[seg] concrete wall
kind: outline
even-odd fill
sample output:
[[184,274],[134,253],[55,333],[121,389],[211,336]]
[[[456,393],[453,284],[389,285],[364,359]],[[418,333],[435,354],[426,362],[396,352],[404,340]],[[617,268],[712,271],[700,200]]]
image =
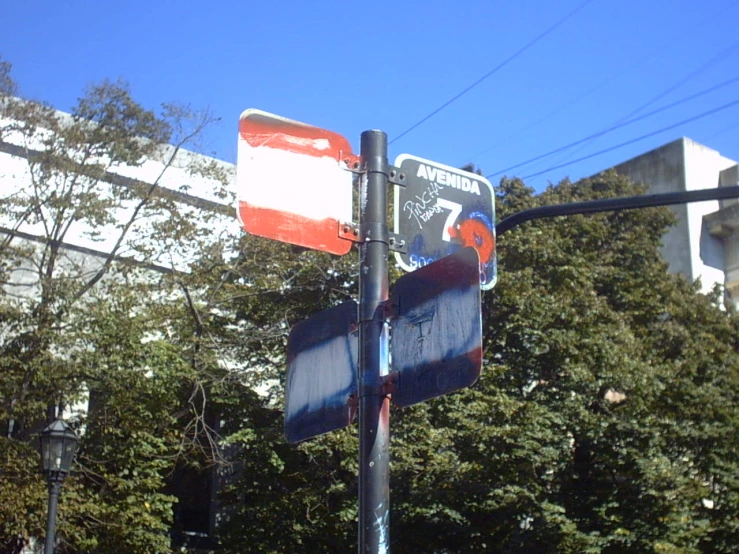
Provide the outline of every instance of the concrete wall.
[[[616,166],[616,172],[648,185],[650,193],[659,193],[705,189],[719,186],[721,172],[735,166],[736,162],[725,157],[716,151],[686,138],[681,138]],[[724,285],[727,261],[724,240],[710,234],[703,217],[720,209],[718,200],[671,206],[678,219],[677,225],[664,236],[662,254],[670,265],[670,271],[682,274],[690,280],[700,279],[703,292],[709,292],[717,282]]]
[[[94,193],[100,198],[119,199],[122,190],[148,189],[152,183],[159,185],[156,194],[173,199],[177,202],[180,213],[187,214],[189,220],[236,244],[241,232],[236,216],[235,203],[232,187],[224,188],[223,183],[212,175],[218,173],[233,182],[236,166],[209,157],[164,145],[151,157],[140,165],[130,166],[121,164],[111,165],[103,179],[96,183]],[[191,246],[183,242],[171,242],[165,248],[153,246],[152,237],[162,238],[160,234],[152,230],[167,223],[167,213],[150,211],[142,214],[127,233],[118,253],[122,257],[130,257],[157,266],[184,271],[197,254]],[[21,202],[33,194],[31,169],[27,157],[45,148],[41,142],[43,131],[29,137],[19,132],[5,132],[0,141],[0,198],[14,198]],[[139,202],[138,197],[117,200],[113,222],[105,226],[98,226],[96,235],[83,221],[73,223],[63,240],[67,244],[104,255],[111,251],[120,235],[120,225],[130,218]],[[43,237],[47,235],[41,223],[18,222],[0,213],[0,228],[13,229],[28,236]],[[145,260],[137,253],[143,245],[154,248]],[[0,118],[0,128],[9,127],[11,122]],[[203,222],[204,213],[210,214],[211,221]],[[91,161],[106,165],[105,159]],[[60,113],[62,119],[67,115]]]
[[[685,144],[683,139],[679,139],[618,165],[614,168],[618,173],[626,176],[634,181],[648,185],[650,193],[666,193],[686,190],[686,182],[684,157],[685,153]],[[694,279],[690,253],[685,246],[689,239],[688,211],[685,204],[671,207],[679,222],[663,239],[662,255],[670,262],[671,271],[685,275],[689,279]]]
[[[715,283],[725,284],[726,260],[724,242],[719,238],[711,236],[703,217],[720,209],[719,200],[687,204],[690,233],[690,250],[693,254],[691,258],[694,278],[701,278],[704,290],[712,288]],[[721,156],[719,152],[688,139],[684,139],[686,147],[686,176],[687,190],[695,190],[719,187],[720,181],[720,172],[736,164],[733,160]]]
[[[725,269],[725,287],[730,301],[732,301],[735,307],[739,308],[739,199],[731,199],[720,202],[720,208],[717,212],[707,215],[704,219],[705,224],[709,229],[712,235],[722,240],[724,249]],[[739,185],[739,165],[734,165],[720,172],[719,179],[719,186],[734,186]]]

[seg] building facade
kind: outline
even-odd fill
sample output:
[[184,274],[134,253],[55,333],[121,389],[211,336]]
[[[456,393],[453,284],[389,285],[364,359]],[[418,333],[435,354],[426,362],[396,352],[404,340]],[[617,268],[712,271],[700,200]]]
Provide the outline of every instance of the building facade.
[[[670,271],[684,275],[690,281],[700,280],[703,292],[710,292],[717,283],[725,288],[726,302],[739,307],[739,233],[735,233],[739,226],[739,199],[733,200],[699,202],[670,206],[677,217],[677,225],[663,237],[662,254],[670,266]],[[686,138],[680,138],[615,166],[616,172],[646,185],[651,194],[707,189],[722,186],[731,186],[739,184],[739,168],[736,161],[723,156],[717,151]]]
[[[60,247],[50,278],[66,282],[91,280],[110,261],[143,268],[137,275],[156,280],[161,273],[187,272],[191,263],[197,259],[198,250],[222,242],[236,251],[242,233],[236,218],[229,183],[233,178],[234,165],[179,148],[163,145],[139,163],[113,163],[104,154],[93,160],[64,149],[64,135],[41,126],[37,129],[3,118],[0,111],[0,250],[13,251],[16,263],[3,265],[0,275],[5,300],[29,312],[40,294],[42,277],[39,270],[50,245],[58,243]],[[172,532],[176,545],[209,546],[221,513],[217,499],[225,470],[210,468],[198,471],[178,466],[174,475],[168,478],[165,492],[178,498]],[[53,205],[63,192],[75,187],[83,191],[72,202],[83,201],[86,196],[110,209],[106,216],[67,218],[68,226],[55,226]],[[62,416],[76,425],[95,409],[96,396],[85,387],[85,392],[78,401],[48,407],[46,418]],[[32,442],[47,422],[45,418],[37,421],[0,420],[0,432],[4,438]],[[175,213],[192,228],[191,235],[204,239],[197,245],[167,235],[167,224]],[[47,119],[62,128],[76,124],[69,114],[54,112]],[[66,164],[45,162],[44,153],[55,151]],[[219,418],[208,415],[208,426],[218,430]],[[152,197],[151,208],[142,205],[143,196]],[[37,541],[30,541],[25,552],[33,552]],[[27,206],[35,206],[37,215],[31,216]],[[115,277],[106,272],[100,283]],[[94,285],[89,294],[97,294]],[[86,432],[83,423],[78,432]],[[0,332],[0,342],[7,338]]]

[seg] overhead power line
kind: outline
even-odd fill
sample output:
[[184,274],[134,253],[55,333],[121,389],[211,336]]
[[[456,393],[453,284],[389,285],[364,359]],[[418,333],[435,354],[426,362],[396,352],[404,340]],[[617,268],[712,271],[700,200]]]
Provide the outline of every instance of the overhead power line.
[[[592,88],[543,115],[529,124],[516,130],[511,134],[490,146],[478,151],[461,162],[476,159],[480,156],[489,152],[498,146],[507,143],[512,139],[521,135],[581,101],[613,81],[625,75],[650,60],[663,51],[674,46],[672,42],[667,42],[647,55],[640,53],[637,59],[627,67],[615,74],[611,75]],[[674,38],[682,38],[691,32],[711,23],[718,17],[729,11],[737,8],[739,5],[733,0],[696,25],[690,25],[685,28],[679,29]],[[620,123],[638,113],[681,85],[679,83],[638,108],[633,112],[623,117],[616,123]],[[691,75],[684,79],[689,81]]]
[[585,0],[573,10],[537,36],[517,51],[474,82],[440,106],[415,123],[391,140],[388,144],[392,144],[412,131],[430,119],[504,67],[559,27],[589,4],[595,0]]
[[634,118],[622,122],[573,142],[566,145],[504,169],[490,174],[485,177],[488,179],[504,173],[565,150],[606,134],[617,129],[627,126],[672,108],[709,93],[739,81],[739,76],[733,78],[666,105]]
[[708,116],[739,104],[739,99],[729,103],[692,117],[633,139],[568,162],[551,167],[539,172],[524,176],[523,179],[527,179],[541,175],[550,171],[562,168],[620,148],[640,141],[645,139]]
[[736,41],[728,47],[720,52],[696,69],[683,78],[666,89],[622,118],[626,119],[635,115],[675,90],[684,84],[702,73],[715,64],[723,60],[725,57],[739,46],[739,41]]
[[[615,126],[620,124],[624,121],[640,112],[702,73],[709,68],[726,57],[731,52],[739,46],[739,41],[736,42],[720,52],[683,78],[672,85],[648,101],[627,114],[613,124]],[[587,147],[589,143],[594,142],[595,137],[583,145],[559,159],[556,163],[560,163],[568,160]]]
[[739,128],[739,122],[734,123],[734,124],[724,128],[713,134],[708,137],[708,140],[715,138],[735,129]]

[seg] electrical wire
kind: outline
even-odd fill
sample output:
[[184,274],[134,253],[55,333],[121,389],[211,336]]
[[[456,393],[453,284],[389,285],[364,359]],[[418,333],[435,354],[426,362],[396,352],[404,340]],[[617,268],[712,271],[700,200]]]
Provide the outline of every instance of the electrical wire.
[[[674,45],[668,41],[647,55],[640,55],[636,61],[617,73],[606,78],[595,86],[571,100],[561,105],[491,146],[477,152],[457,165],[461,165],[477,158],[482,155],[487,153],[499,146],[508,142],[512,139],[518,137],[547,120],[581,101],[613,81],[629,73],[653,58],[658,54]],[[696,25],[691,25],[686,28],[681,29],[675,37],[681,39],[689,33],[703,27],[725,13],[736,8],[739,4],[733,0]],[[644,109],[660,98],[655,98],[645,105],[641,106],[634,112],[622,118],[619,123]]]
[[739,46],[739,41],[736,41],[727,48],[723,50],[682,79],[623,117],[622,119],[626,119],[635,115],[653,104],[678,88],[695,77],[699,75],[718,62],[724,59],[725,57]]
[[545,170],[522,177],[522,179],[527,179],[535,177],[556,169],[568,166],[617,149],[640,141],[683,125],[703,118],[736,105],[739,104],[739,100],[734,101],[723,105],[708,111],[668,126],[619,144],[559,165],[548,168]]
[[733,78],[661,107],[642,115],[629,120],[624,121],[619,124],[593,134],[587,136],[579,140],[512,166],[497,172],[485,176],[489,179],[504,173],[563,151],[618,129],[632,124],[702,96],[739,81],[739,75]]
[[570,19],[594,0],[585,0],[573,10],[537,36],[513,54],[507,58],[477,80],[447,101],[392,139],[388,144],[392,144],[414,130],[453,103],[474,88],[507,65]]
[[710,140],[714,138],[722,135],[737,128],[739,128],[739,121],[734,124],[724,128],[713,134],[709,136],[706,140]]
[[[695,77],[699,75],[718,62],[724,59],[725,57],[739,46],[739,40],[704,63],[685,77],[667,88],[645,103],[641,105],[621,118],[611,125],[611,127],[619,125],[625,120],[635,115],[664,97]],[[586,148],[586,147],[597,139],[595,137],[588,140],[585,144],[557,160],[556,164],[566,161],[574,156]]]

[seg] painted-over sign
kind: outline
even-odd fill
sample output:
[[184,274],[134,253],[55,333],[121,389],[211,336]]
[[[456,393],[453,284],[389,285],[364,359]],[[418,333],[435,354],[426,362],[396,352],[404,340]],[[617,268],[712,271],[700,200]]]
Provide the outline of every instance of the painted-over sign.
[[356,416],[357,408],[357,364],[358,354],[357,303],[351,300],[320,313],[295,325],[291,330],[288,339],[288,363],[285,389],[286,393],[285,414],[285,435],[288,442],[297,442],[350,425]]
[[240,116],[237,167],[237,213],[244,230],[252,234],[335,254],[346,254],[352,246],[351,241],[339,238],[339,223],[352,220],[352,174],[345,168],[342,160],[351,155],[351,147],[347,139],[337,133],[250,108]]
[[495,224],[494,192],[491,183],[482,176],[407,154],[401,154],[394,163],[406,176],[406,187],[395,187],[394,216],[395,232],[406,237],[407,253],[396,253],[396,261],[405,271],[413,271],[468,246],[475,247],[480,259],[480,283],[483,290],[490,290],[495,284],[497,274]]
[[395,385],[391,401],[398,406],[408,406],[470,386],[478,379],[482,365],[482,333],[479,265],[479,257],[474,249],[467,247],[398,279],[393,288],[390,300],[395,312],[392,322],[392,367]]

